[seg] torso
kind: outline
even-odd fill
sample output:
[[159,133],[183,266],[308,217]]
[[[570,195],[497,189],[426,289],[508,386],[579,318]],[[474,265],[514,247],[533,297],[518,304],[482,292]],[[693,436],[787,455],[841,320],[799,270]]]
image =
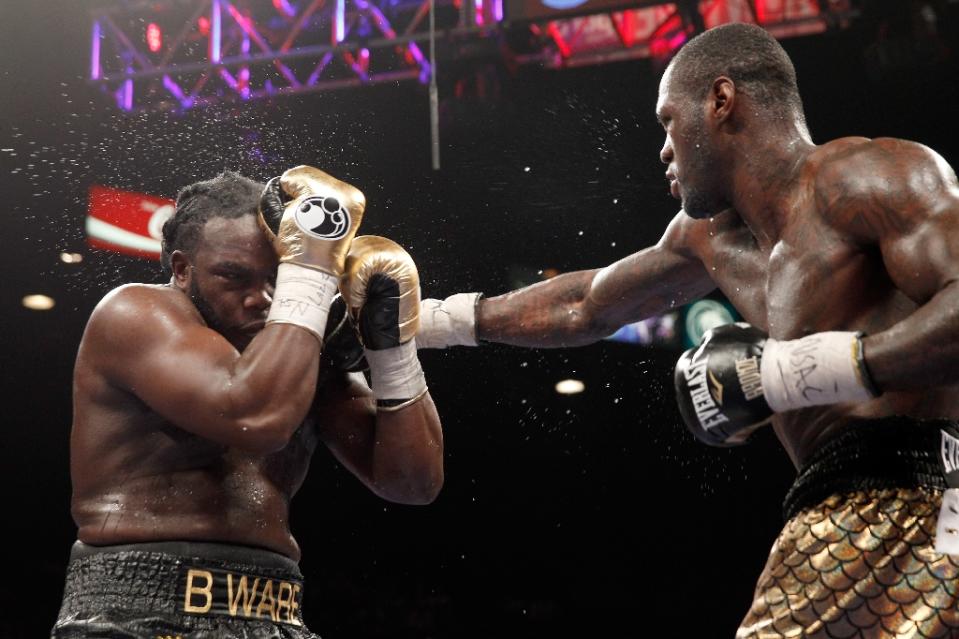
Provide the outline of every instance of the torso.
[[[687,240],[692,251],[701,260],[722,293],[731,301],[746,321],[767,331],[773,339],[795,339],[814,332],[830,330],[862,331],[868,334],[882,331],[912,313],[918,306],[891,283],[877,247],[859,245],[835,229],[816,207],[815,174],[820,159],[813,154],[787,207],[791,212],[778,240],[770,247],[761,247],[748,227],[736,213],[730,210],[707,220],[689,221]],[[959,418],[959,387],[946,386],[913,392],[888,392],[876,400],[860,404],[844,404],[800,410],[774,416],[773,426],[788,454],[797,465],[823,440],[853,418],[905,415],[921,418]],[[824,155],[837,150],[827,145],[816,152]],[[838,141],[838,149],[851,142]]]
[[[289,502],[302,483],[317,442],[316,428],[309,418],[284,449],[268,455],[255,455],[217,444],[172,425],[150,409],[132,391],[115,387],[99,371],[96,363],[103,345],[91,343],[87,334],[80,346],[74,376],[74,419],[71,437],[72,510],[81,542],[97,545],[173,540],[213,541],[267,548],[297,559],[300,551],[289,529]],[[189,304],[188,298],[174,289],[152,286],[158,304]]]

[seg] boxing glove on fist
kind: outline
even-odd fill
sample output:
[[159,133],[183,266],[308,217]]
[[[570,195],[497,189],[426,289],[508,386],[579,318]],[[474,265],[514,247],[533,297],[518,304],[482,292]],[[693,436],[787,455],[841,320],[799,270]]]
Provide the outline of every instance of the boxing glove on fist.
[[680,411],[688,429],[699,441],[716,446],[742,445],[754,430],[768,421],[774,413],[825,404],[866,401],[879,394],[869,377],[862,354],[861,334],[852,332],[829,332],[815,333],[799,339],[782,341],[768,338],[761,330],[744,323],[735,323],[708,330],[698,347],[686,351],[677,363],[674,377]]
[[337,277],[342,273],[346,254],[361,222],[365,207],[365,197],[361,191],[313,167],[297,166],[270,180],[262,193],[260,205],[260,220],[278,255],[280,262],[292,262],[326,272]]
[[360,334],[364,346],[371,350],[382,350],[395,347],[410,341],[417,333],[419,322],[420,292],[418,272],[410,255],[399,245],[388,238],[376,236],[360,236],[354,241],[346,261],[345,271],[340,283],[340,289]]
[[355,239],[346,260],[345,270],[340,282],[340,290],[360,335],[369,367],[373,392],[380,410],[396,410],[414,402],[426,394],[427,388],[424,375],[417,356],[414,337],[418,328],[420,303],[419,278],[414,262],[407,252],[392,240],[376,236],[362,236]]
[[365,198],[359,190],[313,167],[298,166],[269,181],[261,194],[259,213],[260,224],[273,246],[280,262],[275,293],[267,323],[289,323],[305,328],[321,341],[324,335],[331,301],[337,289],[338,277],[343,271],[346,255],[364,214]]
[[330,308],[323,345],[321,372],[329,371],[350,372],[358,372],[367,370],[368,366],[364,356],[364,349],[353,326],[353,320],[347,312],[345,303],[341,295],[336,295],[333,299]]

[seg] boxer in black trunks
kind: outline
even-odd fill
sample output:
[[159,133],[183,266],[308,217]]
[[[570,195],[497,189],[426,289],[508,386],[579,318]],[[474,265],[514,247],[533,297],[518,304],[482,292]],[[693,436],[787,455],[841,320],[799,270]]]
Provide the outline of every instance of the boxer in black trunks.
[[[175,214],[163,229],[163,260],[172,277],[166,285],[130,284],[110,292],[93,311],[79,348],[74,376],[74,419],[71,437],[72,514],[79,529],[54,637],[315,637],[303,626],[300,548],[289,528],[289,502],[304,480],[312,454],[319,442],[377,495],[400,504],[426,504],[435,498],[443,483],[442,430],[412,343],[419,300],[415,267],[404,252],[384,239],[354,238],[366,205],[362,192],[311,167],[296,167],[264,186],[231,172],[181,190]],[[342,299],[334,297],[342,274],[366,349],[356,339]],[[365,352],[372,381],[372,394],[359,368]]]
[[959,190],[955,172],[932,149],[900,139],[843,138],[817,146],[808,132],[792,63],[780,45],[760,27],[739,24],[717,27],[694,38],[679,51],[661,79],[656,115],[667,133],[661,153],[671,194],[683,204],[658,243],[602,269],[573,272],[494,298],[459,293],[444,300],[424,300],[418,346],[435,347],[490,341],[532,347],[574,346],[599,340],[623,325],[679,307],[718,288],[750,323],[716,328],[680,360],[676,370],[677,396],[686,425],[697,438],[714,446],[742,443],[755,428],[769,422],[801,474],[786,502],[788,523],[774,546],[737,637],[959,636],[959,543],[959,530],[948,506],[939,513],[946,486],[955,487],[959,444],[952,420],[959,418]]

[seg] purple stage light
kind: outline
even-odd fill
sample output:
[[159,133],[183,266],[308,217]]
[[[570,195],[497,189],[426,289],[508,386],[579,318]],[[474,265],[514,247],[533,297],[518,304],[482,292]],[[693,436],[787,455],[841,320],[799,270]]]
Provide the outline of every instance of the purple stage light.
[[345,38],[345,0],[336,0],[334,19],[334,43],[341,43]]
[[289,17],[294,17],[296,14],[296,9],[286,0],[273,0],[273,6],[281,13]]
[[96,80],[100,78],[100,59],[101,25],[98,19],[93,22],[92,34],[91,53],[91,79]]
[[211,7],[210,57],[210,61],[214,63],[219,63],[221,59],[221,37],[222,29],[221,0],[212,0]]

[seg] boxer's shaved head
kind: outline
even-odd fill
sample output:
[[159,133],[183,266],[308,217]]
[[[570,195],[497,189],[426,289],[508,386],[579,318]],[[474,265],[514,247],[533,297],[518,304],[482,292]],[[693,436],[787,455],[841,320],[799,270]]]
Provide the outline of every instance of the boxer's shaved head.
[[794,66],[782,46],[764,29],[755,25],[737,23],[715,27],[695,37],[679,51],[671,63],[674,86],[680,88],[697,103],[704,100],[714,80],[722,75],[732,79],[738,89],[766,108],[778,112],[803,112]]

